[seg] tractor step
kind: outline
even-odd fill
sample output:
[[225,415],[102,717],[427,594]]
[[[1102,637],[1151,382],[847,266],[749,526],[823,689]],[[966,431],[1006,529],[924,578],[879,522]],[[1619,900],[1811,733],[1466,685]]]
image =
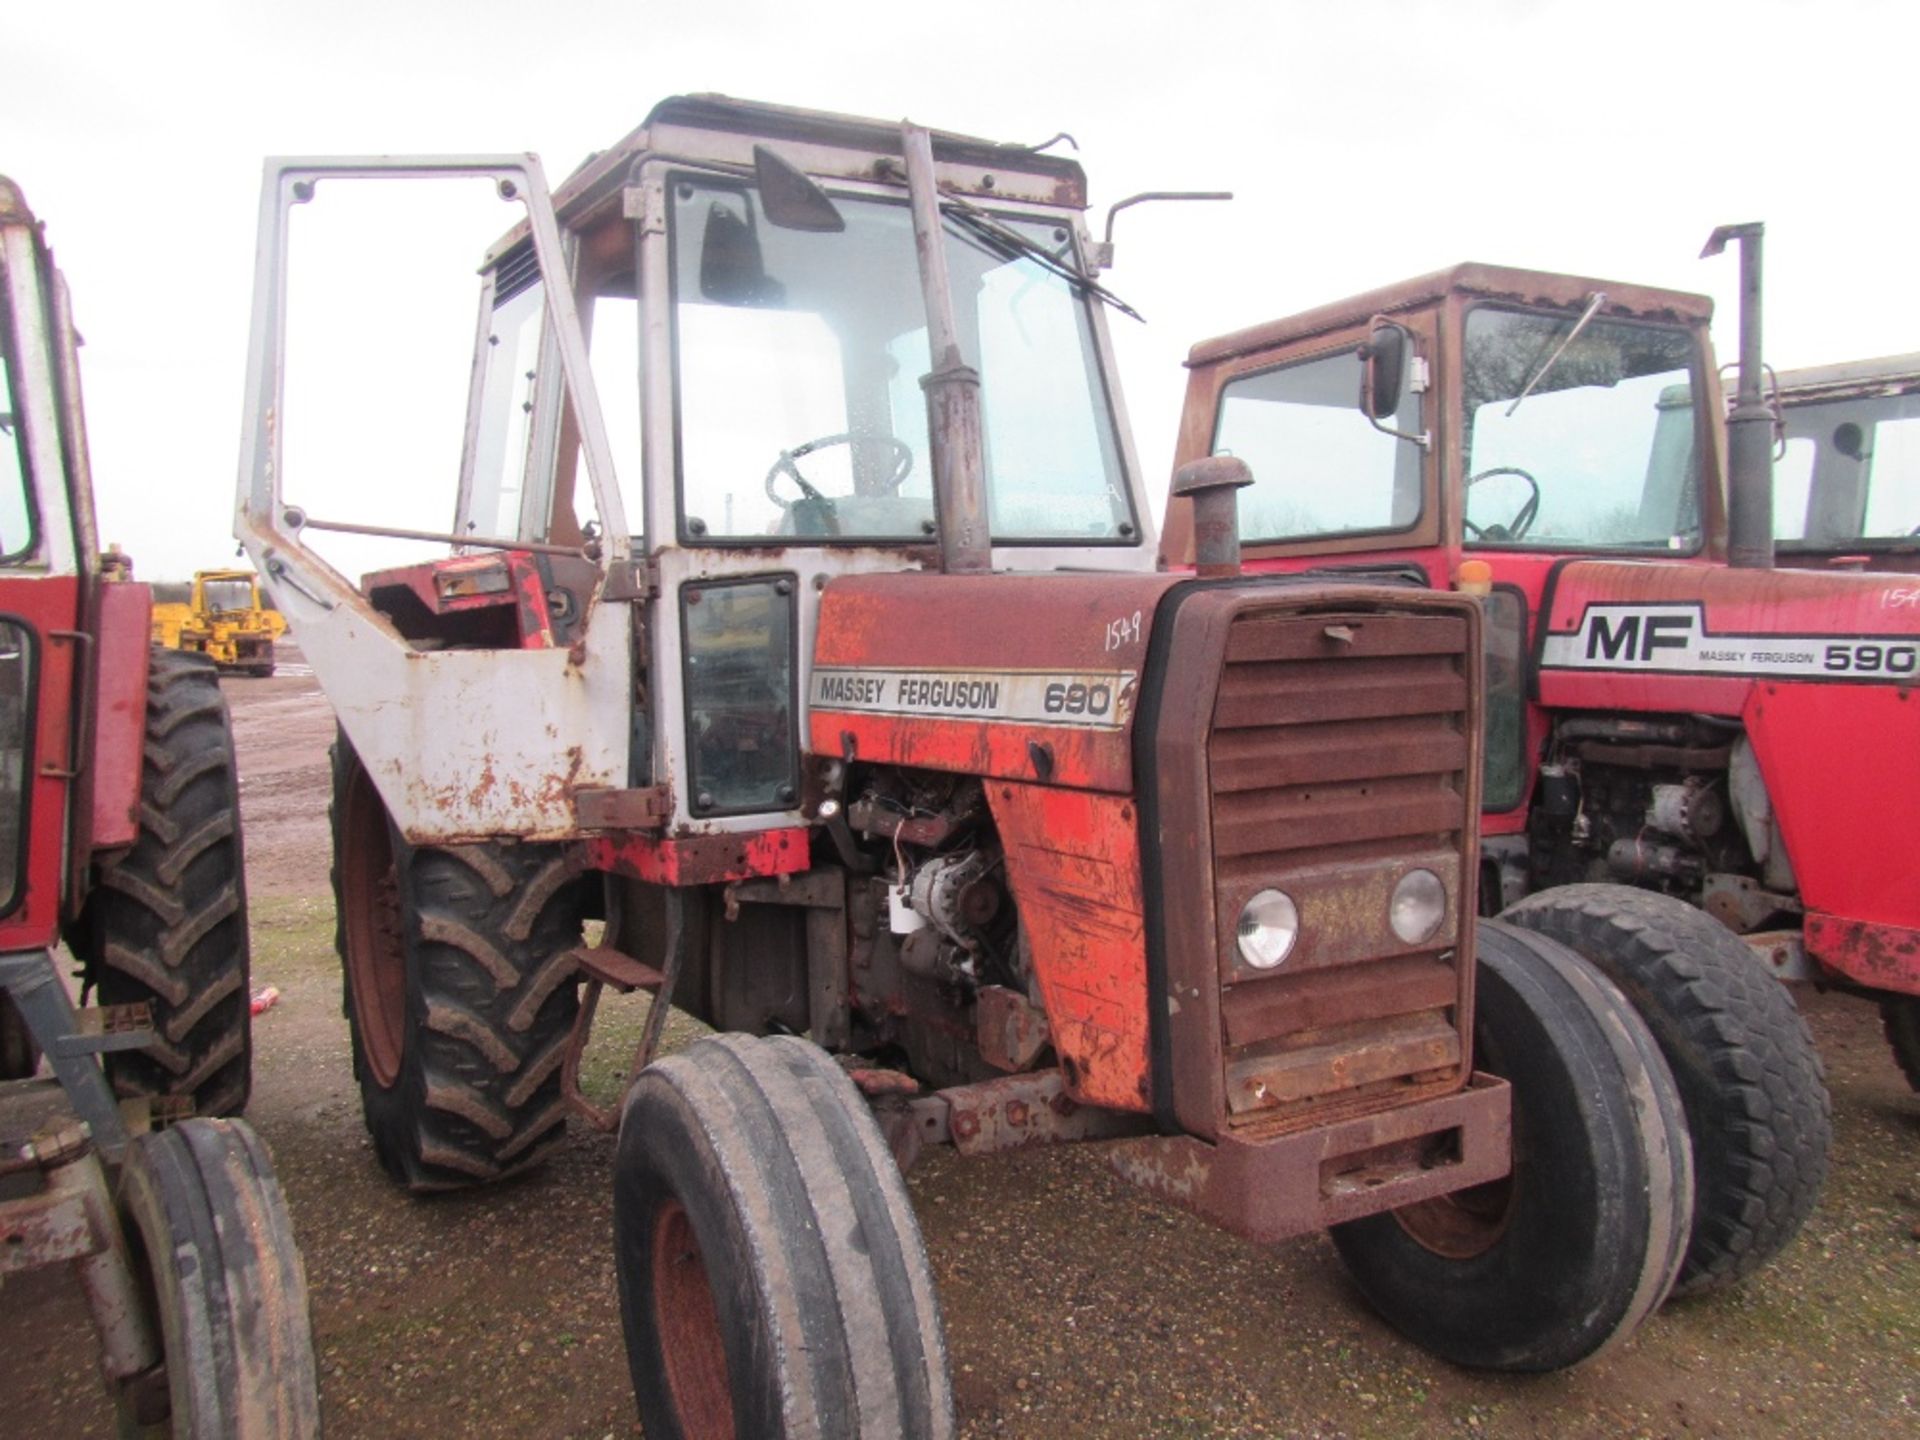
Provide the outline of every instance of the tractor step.
[[660,971],[616,949],[604,946],[576,948],[572,954],[579,971],[588,979],[610,986],[620,993],[627,993],[637,989],[658,993],[664,980]]
[[578,947],[569,953],[586,982],[562,1058],[561,1089],[566,1106],[596,1128],[612,1134],[619,1126],[619,1108],[604,1109],[592,1103],[581,1090],[579,1070],[602,990],[609,985],[619,991],[646,990],[654,997],[640,1039],[635,1047],[627,1078],[628,1088],[656,1055],[670,1008],[668,1001],[679,975],[686,937],[681,892],[669,889],[667,909],[668,923],[664,970],[654,968],[614,948],[604,946]]
[[155,1033],[148,1002],[79,1008],[74,1013],[75,1026],[71,1032],[56,1039],[53,1048],[55,1054],[66,1057],[143,1049],[152,1043]]

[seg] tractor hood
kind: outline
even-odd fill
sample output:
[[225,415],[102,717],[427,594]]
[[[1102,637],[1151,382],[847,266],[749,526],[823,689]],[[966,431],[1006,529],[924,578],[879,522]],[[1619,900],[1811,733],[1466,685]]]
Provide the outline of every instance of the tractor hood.
[[904,572],[833,580],[822,596],[808,700],[810,748],[814,753],[1116,792],[1132,788],[1131,733],[1156,605],[1169,590],[1192,577],[1166,574],[1003,574],[960,577]]
[[1544,591],[1537,652],[1540,698],[1546,704],[1580,704],[1579,675],[1599,672],[1622,676],[1695,676],[1700,682],[1678,701],[1669,684],[1659,687],[1657,708],[1695,710],[1732,716],[1742,714],[1755,683],[1783,681],[1880,685],[1908,695],[1920,677],[1920,582],[1913,577],[1870,572],[1758,571],[1692,564],[1574,561],[1557,566]]

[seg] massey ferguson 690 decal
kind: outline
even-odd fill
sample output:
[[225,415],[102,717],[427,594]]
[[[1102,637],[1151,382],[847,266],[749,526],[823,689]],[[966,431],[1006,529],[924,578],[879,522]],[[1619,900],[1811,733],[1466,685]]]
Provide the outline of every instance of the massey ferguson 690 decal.
[[1067,725],[1085,729],[1122,729],[1130,716],[1136,671],[1073,672],[1002,670],[991,671],[817,666],[813,671],[810,700],[814,708],[846,712],[961,719],[991,719],[1041,725]]
[[1845,634],[1756,634],[1716,633],[1708,626],[1703,608],[1697,603],[1595,604],[1586,607],[1577,631],[1549,634],[1543,639],[1541,669],[1648,672],[1766,678],[1911,682],[1920,668],[1920,645],[1906,637]]

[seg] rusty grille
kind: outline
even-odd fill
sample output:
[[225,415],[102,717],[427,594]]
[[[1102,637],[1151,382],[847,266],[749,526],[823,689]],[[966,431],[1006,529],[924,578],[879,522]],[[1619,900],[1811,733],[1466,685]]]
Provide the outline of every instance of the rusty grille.
[[[1465,985],[1456,945],[1462,901],[1472,895],[1464,848],[1471,840],[1470,628],[1459,614],[1348,614],[1241,616],[1230,631],[1208,744],[1227,1115],[1236,1127],[1286,1128],[1463,1083]],[[1235,928],[1246,899],[1267,886],[1289,893],[1300,912],[1300,932],[1292,954],[1273,972],[1254,971],[1238,957]],[[1394,885],[1416,865],[1435,871],[1449,891],[1448,915],[1430,941],[1408,946],[1389,928],[1388,909]]]

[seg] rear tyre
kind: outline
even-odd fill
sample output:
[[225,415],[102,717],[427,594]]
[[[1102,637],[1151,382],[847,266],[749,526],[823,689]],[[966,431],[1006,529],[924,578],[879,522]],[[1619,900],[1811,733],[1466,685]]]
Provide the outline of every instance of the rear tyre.
[[860,1440],[944,1440],[956,1431],[944,1336],[929,1264],[901,1176],[863,1098],[823,1051],[799,1038],[721,1035],[649,1066],[627,1095],[620,1130],[614,1194],[616,1267],[630,1369],[644,1427],[652,1440],[766,1440],[821,1435]]
[[145,1050],[110,1052],[104,1058],[107,1076],[120,1096],[189,1098],[200,1115],[236,1115],[246,1107],[251,1082],[250,960],[236,758],[229,717],[213,665],[205,659],[155,647],[150,659],[138,836],[133,848],[104,871],[71,938],[104,1004],[148,1003],[157,1037]]
[[1503,918],[1565,943],[1601,969],[1625,993],[1658,1040],[1685,1103],[1697,1170],[1696,1206],[1686,1265],[1675,1294],[1701,1293],[1730,1285],[1758,1269],[1796,1234],[1813,1208],[1828,1170],[1832,1118],[1824,1071],[1808,1030],[1787,989],[1766,972],[1743,941],[1711,916],[1673,897],[1617,885],[1569,885],[1544,891],[1510,908]]
[[345,971],[345,1005],[365,1120],[383,1169],[415,1192],[448,1189],[505,1178],[538,1164],[559,1142],[565,1129],[559,1069],[579,1000],[570,951],[582,941],[580,887],[569,859],[558,847],[493,843],[448,847],[409,847],[396,831],[369,777],[343,738],[334,745],[333,864],[338,949]]
[[1387,1321],[1418,1344],[1458,1365],[1513,1371],[1549,1371],[1586,1360],[1630,1333],[1664,1299],[1681,1265],[1693,1197],[1684,1115],[1671,1077],[1643,1023],[1616,989],[1577,955],[1550,940],[1494,921],[1480,926],[1474,1039],[1477,1067],[1507,1079],[1512,1087],[1513,1172],[1503,1180],[1333,1228],[1332,1239],[1363,1293]]
[[1897,996],[1883,999],[1880,1007],[1885,1032],[1896,1061],[1913,1089],[1920,1092],[1920,996]]
[[163,1350],[160,1368],[130,1382],[117,1397],[125,1432],[198,1440],[298,1440],[320,1435],[306,1281],[282,1195],[265,1148],[245,1122],[190,1119],[166,1130],[137,1136],[129,1146],[119,1184],[119,1207],[135,1274]]

